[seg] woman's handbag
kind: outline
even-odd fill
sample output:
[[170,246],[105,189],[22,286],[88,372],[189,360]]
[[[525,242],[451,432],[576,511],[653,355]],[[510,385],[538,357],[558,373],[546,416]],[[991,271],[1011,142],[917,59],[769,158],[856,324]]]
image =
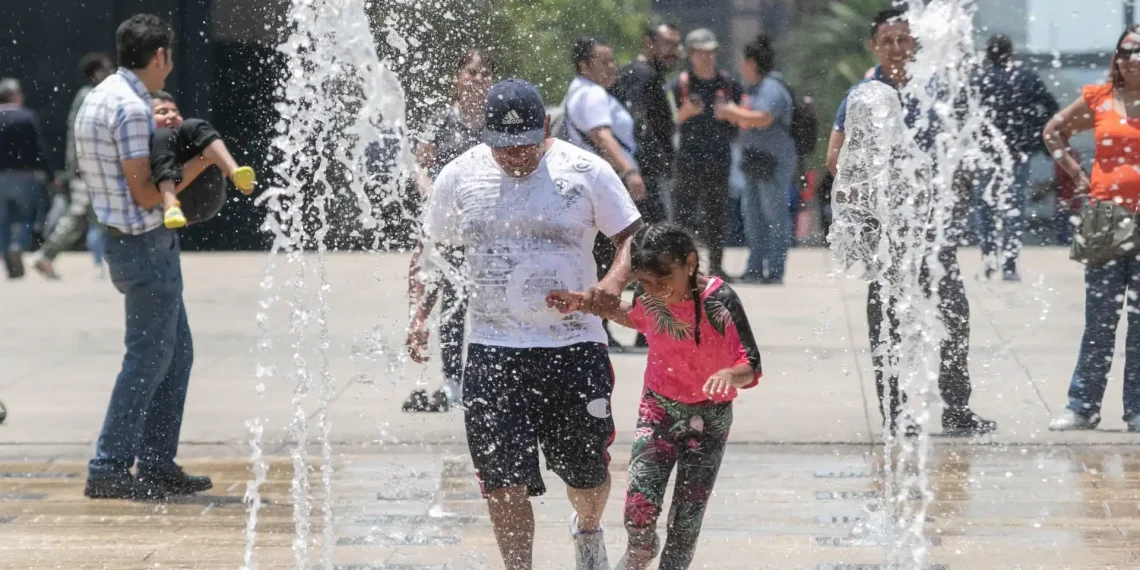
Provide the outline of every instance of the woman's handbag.
[[1094,198],[1087,198],[1080,211],[1078,224],[1075,229],[1070,252],[1070,259],[1089,265],[1101,265],[1123,256],[1140,254],[1140,235],[1137,231],[1137,216],[1122,205],[1110,200],[1098,200]]
[[740,166],[742,174],[749,179],[763,181],[770,181],[775,178],[777,166],[777,161],[775,155],[769,152],[753,149],[745,146],[742,150]]

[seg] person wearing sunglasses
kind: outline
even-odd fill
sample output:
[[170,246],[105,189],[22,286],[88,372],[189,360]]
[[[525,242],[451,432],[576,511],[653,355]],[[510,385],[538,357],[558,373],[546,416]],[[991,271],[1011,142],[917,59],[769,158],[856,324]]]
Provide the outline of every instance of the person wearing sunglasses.
[[[1109,83],[1084,86],[1080,97],[1054,117],[1044,129],[1043,138],[1056,162],[1076,183],[1075,198],[1086,202],[1085,209],[1096,203],[1114,203],[1133,219],[1140,208],[1140,26],[1132,26],[1121,35],[1110,66]],[[1085,268],[1085,326],[1077,362],[1068,392],[1068,405],[1050,424],[1050,429],[1059,431],[1095,429],[1101,420],[1100,410],[1115,349],[1116,329],[1126,302],[1128,308],[1123,395],[1124,418],[1129,432],[1140,432],[1140,260],[1140,251],[1124,248],[1124,252],[1107,261],[1089,262]],[[1096,143],[1091,172],[1084,171],[1069,145],[1071,135],[1092,129]]]

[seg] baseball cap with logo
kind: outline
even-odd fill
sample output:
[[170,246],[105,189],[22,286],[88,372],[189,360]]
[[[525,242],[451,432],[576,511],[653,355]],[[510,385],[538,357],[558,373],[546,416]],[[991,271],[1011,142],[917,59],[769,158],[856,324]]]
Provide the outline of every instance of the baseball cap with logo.
[[720,47],[714,34],[711,30],[704,28],[692,30],[686,37],[686,47],[690,50],[703,50],[701,51],[715,50]]
[[482,137],[484,143],[493,148],[535,145],[542,143],[546,137],[545,131],[546,111],[540,92],[533,84],[521,79],[507,79],[493,86],[488,93],[485,108],[485,126]]

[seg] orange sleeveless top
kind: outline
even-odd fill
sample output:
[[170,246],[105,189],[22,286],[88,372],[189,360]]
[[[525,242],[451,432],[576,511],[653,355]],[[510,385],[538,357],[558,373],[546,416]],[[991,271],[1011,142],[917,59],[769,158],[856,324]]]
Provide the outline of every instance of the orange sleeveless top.
[[1135,212],[1140,210],[1140,118],[1127,118],[1116,111],[1111,84],[1099,85],[1088,85],[1083,88],[1082,96],[1094,114],[1094,129],[1095,153],[1090,181],[1090,195],[1101,200],[1114,200]]

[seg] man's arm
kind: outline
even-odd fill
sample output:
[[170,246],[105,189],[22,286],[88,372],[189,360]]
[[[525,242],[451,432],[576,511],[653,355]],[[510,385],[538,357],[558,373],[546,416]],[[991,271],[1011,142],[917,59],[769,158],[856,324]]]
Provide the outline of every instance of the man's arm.
[[161,194],[154,184],[152,176],[149,157],[140,157],[120,161],[124,177],[132,198],[141,209],[150,209],[162,203],[162,198]]
[[151,168],[151,137],[153,129],[153,118],[150,110],[140,101],[125,104],[117,110],[113,127],[113,135],[126,184],[133,199],[141,209],[150,209],[162,203],[161,194],[155,186]]
[[597,287],[606,292],[620,296],[621,293],[631,281],[631,239],[643,225],[642,219],[637,219],[626,228],[611,238],[617,249],[615,260],[604,278],[600,281]]

